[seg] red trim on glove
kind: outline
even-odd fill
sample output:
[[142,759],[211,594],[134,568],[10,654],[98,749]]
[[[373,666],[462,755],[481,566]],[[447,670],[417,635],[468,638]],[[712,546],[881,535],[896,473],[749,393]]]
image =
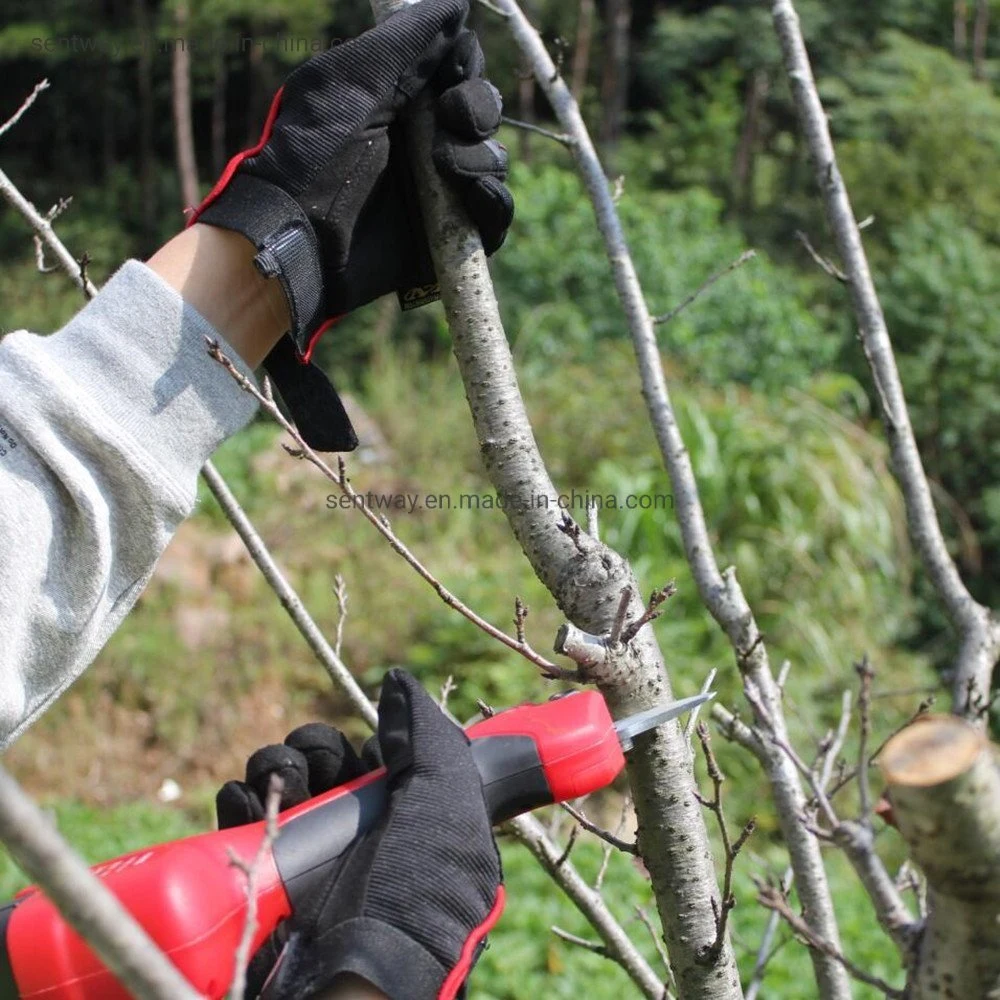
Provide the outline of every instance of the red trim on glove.
[[345,314],[339,314],[324,321],[310,336],[306,346],[305,352],[298,357],[299,361],[304,364],[309,363],[316,345],[323,334],[331,327],[341,320]]
[[499,919],[505,905],[505,888],[502,884],[498,888],[496,899],[493,906],[482,923],[475,928],[465,942],[457,963],[446,978],[438,995],[438,1000],[453,1000],[469,974],[477,948]]
[[195,223],[200,215],[224,190],[244,160],[252,156],[259,154],[270,139],[279,110],[284,88],[282,86],[275,94],[268,112],[260,139],[256,145],[251,148],[238,152],[230,159],[221,175],[209,193],[199,206],[193,210],[185,225],[186,229]]

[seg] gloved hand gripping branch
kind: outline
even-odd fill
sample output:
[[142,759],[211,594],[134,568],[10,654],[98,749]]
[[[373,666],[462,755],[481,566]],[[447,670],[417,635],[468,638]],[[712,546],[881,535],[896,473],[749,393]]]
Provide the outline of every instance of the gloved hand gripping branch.
[[[505,186],[507,158],[504,148],[492,138],[500,124],[501,102],[498,90],[483,78],[484,58],[475,34],[464,27],[469,0],[424,0],[392,16],[365,34],[317,55],[293,72],[274,98],[259,144],[235,156],[191,220],[241,232],[257,246],[256,268],[280,281],[289,305],[291,329],[264,362],[306,442],[319,450],[351,450],[357,438],[330,382],[310,360],[318,339],[340,316],[384,294],[433,287],[435,278],[402,134],[401,121],[417,96],[426,90],[432,95],[435,126],[432,157],[439,172],[456,189],[489,254],[501,246],[513,216],[513,199]],[[418,304],[436,296],[417,293]]]

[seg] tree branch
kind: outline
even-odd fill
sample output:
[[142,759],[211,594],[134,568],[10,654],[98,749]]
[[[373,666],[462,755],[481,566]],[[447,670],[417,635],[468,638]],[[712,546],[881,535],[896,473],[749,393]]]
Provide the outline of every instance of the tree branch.
[[[524,407],[481,243],[453,192],[445,186],[430,161],[432,130],[426,107],[411,117],[408,137],[430,245],[458,365],[472,413],[485,469],[498,493],[508,499],[504,510],[522,550],[569,620],[592,635],[606,635],[622,589],[640,592],[630,565],[616,553],[581,531],[571,539],[560,528],[558,494],[545,468]],[[696,959],[702,947],[715,939],[715,921],[708,902],[717,891],[704,818],[687,807],[693,787],[690,749],[675,723],[647,735],[628,758],[628,772],[642,834],[640,846],[649,870],[679,989],[684,997],[717,1000],[739,996],[738,971],[728,942],[715,965],[702,965]],[[672,698],[661,652],[650,629],[645,629],[620,652],[584,675],[600,687],[614,716],[648,709]],[[519,41],[526,31],[537,40],[515,3],[498,3]],[[376,3],[383,15],[399,5]],[[547,77],[557,74],[545,53]],[[578,141],[574,151],[579,156],[580,133],[566,129]],[[524,51],[539,78],[532,51]]]
[[15,860],[50,899],[70,926],[83,937],[110,970],[132,995],[143,1000],[201,1000],[200,996],[119,901],[75,853],[54,828],[50,820],[6,770],[0,765],[0,837]]
[[905,992],[892,986],[880,978],[869,973],[847,958],[838,946],[816,934],[805,920],[792,910],[785,895],[775,887],[757,880],[759,893],[758,900],[762,906],[779,914],[810,950],[822,952],[844,967],[851,976],[858,981],[874,987],[893,1000],[903,1000]]
[[279,834],[277,820],[283,786],[283,781],[279,775],[271,773],[265,807],[265,827],[260,845],[249,863],[240,858],[230,851],[230,864],[242,871],[246,878],[245,892],[247,900],[247,909],[243,931],[235,955],[235,970],[227,1000],[244,1000],[246,985],[246,975],[251,956],[250,951],[258,925],[257,916],[257,893],[262,867],[269,852]]
[[717,282],[739,268],[746,263],[756,257],[756,251],[752,248],[741,253],[739,257],[723,268],[711,275],[704,283],[672,309],[666,313],[652,318],[652,323],[656,325],[663,325],[671,322],[674,318],[691,305]]
[[600,894],[586,883],[573,866],[567,863],[558,864],[562,853],[546,834],[540,822],[532,815],[525,815],[508,822],[503,828],[525,846],[559,885],[601,937],[606,955],[621,966],[648,1000],[663,1000],[665,987],[612,914]]
[[713,784],[713,798],[708,800],[696,792],[696,799],[716,816],[722,840],[725,870],[721,899],[717,905],[713,898],[713,907],[716,911],[717,931],[716,939],[706,953],[706,958],[713,956],[722,946],[725,937],[729,913],[736,906],[736,899],[732,891],[733,872],[736,859],[744,845],[755,829],[756,821],[752,816],[746,823],[735,841],[731,841],[722,803],[722,786],[725,779],[712,750],[710,733],[706,723],[698,723],[696,730],[705,757],[708,774]]
[[[577,105],[540,38],[514,0],[500,0],[514,38],[530,65],[563,130],[575,139],[573,153],[585,187],[592,202],[639,365],[643,395],[670,480],[686,555],[703,602],[730,638],[742,672],[754,686],[783,732],[780,698],[754,616],[731,568],[722,575],[716,562],[691,463],[672,408],[649,311],[605,175]],[[818,933],[835,943],[838,939],[834,909],[818,843],[797,822],[806,800],[802,785],[787,758],[768,747],[765,751],[765,767],[772,786],[784,836],[789,847],[804,908]],[[697,966],[697,949],[715,938],[702,922],[697,935],[679,924],[676,905],[671,913],[658,893],[658,904],[667,934],[668,947],[678,973],[678,991],[684,997],[689,986],[683,972],[688,962]],[[838,1000],[849,995],[849,982],[840,965],[823,954],[812,955],[822,1000]],[[710,890],[706,883],[698,913],[717,888],[713,882]],[[647,859],[660,848],[642,852]],[[637,807],[642,813],[642,798],[637,795]],[[731,969],[731,958],[719,957]],[[700,945],[691,948],[696,936]],[[588,628],[594,634],[604,630]],[[639,828],[649,830],[646,821]],[[714,916],[707,923],[714,928]]]
[[916,951],[909,984],[912,1000],[926,1000],[941,996],[941,983],[957,997],[986,997],[1000,994],[1000,957],[993,930],[1000,922],[1000,771],[997,767],[997,750],[973,724],[951,716],[934,715],[907,728],[892,738],[880,758],[880,767],[889,789],[896,825],[926,877],[930,896],[930,912]]
[[306,642],[333,681],[347,696],[353,707],[373,729],[377,723],[377,714],[373,705],[337,652],[330,644],[277,564],[264,542],[224,480],[212,463],[208,461],[202,469],[203,478],[246,547],[249,554]]
[[[532,662],[550,679],[577,679],[575,672],[563,670],[538,653],[525,641],[510,636],[480,616],[442,584],[437,578],[395,533],[385,514],[377,514],[365,503],[352,503],[388,543],[419,576],[432,587],[444,603],[456,611],[487,634]],[[208,354],[224,367],[242,389],[254,397],[262,408],[271,416],[294,441],[296,447],[289,450],[293,456],[308,461],[352,500],[360,500],[346,473],[346,464],[342,457],[338,458],[338,468],[336,473],[319,454],[309,446],[293,423],[285,417],[274,401],[257,388],[255,384],[242,374],[223,352],[216,341],[208,341]]]
[[35,102],[42,91],[48,89],[50,85],[48,79],[43,79],[35,85],[32,91],[25,99],[15,113],[0,126],[0,137],[14,127]]
[[826,116],[818,93],[796,13],[792,0],[773,0],[772,13],[794,99],[830,225],[836,239],[864,352],[873,376],[891,452],[893,473],[899,484],[905,503],[910,535],[928,575],[959,636],[960,646],[955,662],[952,688],[955,711],[977,719],[983,705],[988,705],[992,671],[1000,652],[1000,627],[995,614],[973,599],[950,555],[935,511],[931,490],[916,443],[890,338],[846,187],[840,174]]

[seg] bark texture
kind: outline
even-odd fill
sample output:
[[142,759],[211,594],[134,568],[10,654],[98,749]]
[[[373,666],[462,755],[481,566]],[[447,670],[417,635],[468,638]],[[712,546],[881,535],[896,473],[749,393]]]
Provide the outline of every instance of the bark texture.
[[[577,105],[537,33],[514,0],[504,0],[501,4],[518,47],[529,56],[538,82],[568,136],[582,178],[594,209],[639,365],[644,399],[672,486],[677,517],[689,563],[703,601],[730,639],[748,691],[753,693],[756,721],[773,739],[760,746],[760,758],[772,786],[806,921],[820,936],[834,943],[840,940],[819,843],[799,822],[807,800],[797,771],[778,743],[787,740],[779,692],[770,669],[767,651],[752,612],[732,569],[721,574],[716,562],[691,462],[672,409],[652,322],[625,235],[599,159]],[[842,966],[824,953],[810,952],[822,1000],[850,997],[850,982]],[[661,907],[661,919],[671,920]]]
[[889,788],[895,821],[910,850],[912,859],[921,867],[928,881],[930,911],[914,957],[907,994],[910,1000],[932,1000],[1000,997],[1000,950],[997,946],[997,929],[1000,924],[1000,776],[996,748],[971,724],[952,716],[935,716],[912,725],[890,740],[878,761]]
[[904,393],[881,305],[875,287],[852,206],[838,167],[825,113],[820,100],[795,9],[791,0],[773,0],[772,13],[794,99],[830,224],[836,239],[864,352],[872,373],[891,453],[893,472],[904,498],[910,537],[959,638],[959,649],[954,664],[952,692],[956,712],[981,721],[989,701],[991,675],[1000,650],[1000,627],[994,614],[976,601],[968,591],[949,552],[939,524],[929,484],[912,429]]
[[[580,530],[575,540],[562,530],[558,496],[539,453],[524,406],[481,243],[452,193],[443,186],[430,160],[431,129],[425,110],[416,110],[409,135],[428,233],[455,351],[480,444],[481,458],[495,488],[507,500],[506,512],[513,531],[535,571],[570,620],[587,631],[601,636],[610,630],[624,587],[640,592],[630,567],[620,556]],[[707,955],[717,933],[711,900],[720,901],[705,822],[694,796],[691,750],[675,722],[641,738],[629,761],[629,774],[639,821],[640,846],[652,880],[680,998],[740,998],[739,974],[727,939],[717,957]],[[662,658],[651,629],[645,629],[591,678],[602,690],[615,716],[651,708],[673,697]],[[376,16],[382,18],[405,4],[375,2]],[[642,610],[637,598],[631,611],[637,616]]]

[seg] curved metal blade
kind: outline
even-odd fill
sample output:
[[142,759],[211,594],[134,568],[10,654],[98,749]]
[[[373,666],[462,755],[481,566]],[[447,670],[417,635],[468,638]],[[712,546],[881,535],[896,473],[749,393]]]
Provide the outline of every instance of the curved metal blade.
[[664,705],[617,720],[614,725],[619,737],[623,753],[632,749],[634,738],[638,735],[681,715],[713,698],[716,692],[708,692],[668,703]]

